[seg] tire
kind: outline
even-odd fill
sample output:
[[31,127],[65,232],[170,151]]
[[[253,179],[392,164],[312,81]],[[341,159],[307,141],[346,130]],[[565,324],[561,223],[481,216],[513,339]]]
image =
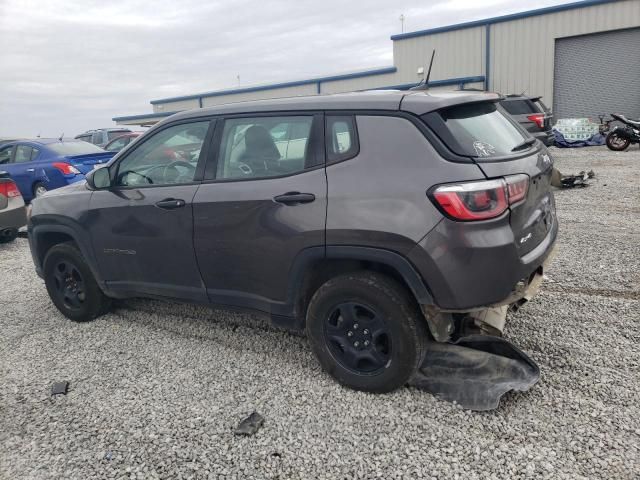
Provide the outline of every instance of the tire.
[[92,320],[102,315],[108,311],[111,305],[111,299],[104,295],[97,283],[91,271],[78,248],[73,243],[62,243],[54,246],[47,252],[43,265],[44,278],[47,290],[52,301],[61,313],[71,320],[78,322],[84,322]]
[[630,144],[630,139],[622,137],[615,132],[612,132],[607,135],[606,140],[606,144],[609,149],[615,151],[622,151],[628,148]]
[[33,187],[33,196],[34,198],[38,198],[45,194],[48,191],[44,184],[40,182],[36,182]]
[[8,229],[0,231],[0,244],[8,243],[12,242],[17,238],[18,234],[18,230],[16,229]]
[[425,322],[419,312],[415,301],[402,286],[392,279],[381,274],[366,272],[356,272],[331,279],[321,286],[312,297],[307,310],[306,331],[313,350],[323,369],[340,383],[352,389],[376,393],[390,392],[406,384],[420,365],[424,357],[428,337]]

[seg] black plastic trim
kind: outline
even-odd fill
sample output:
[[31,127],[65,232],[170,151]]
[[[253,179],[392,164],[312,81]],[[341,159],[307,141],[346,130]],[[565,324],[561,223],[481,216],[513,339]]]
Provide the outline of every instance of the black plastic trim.
[[424,281],[410,262],[403,256],[392,251],[371,247],[349,246],[335,246],[327,245],[326,250],[326,259],[343,259],[371,261],[384,264],[394,269],[404,280],[411,290],[418,303],[431,305],[435,302]]

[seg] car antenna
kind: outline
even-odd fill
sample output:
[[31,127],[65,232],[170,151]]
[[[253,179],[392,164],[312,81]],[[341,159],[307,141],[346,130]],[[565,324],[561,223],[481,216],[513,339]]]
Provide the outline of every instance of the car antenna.
[[435,55],[435,49],[433,49],[431,58],[429,66],[426,77],[423,78],[418,85],[415,86],[410,88],[409,90],[428,90],[428,85],[432,69],[432,67]]

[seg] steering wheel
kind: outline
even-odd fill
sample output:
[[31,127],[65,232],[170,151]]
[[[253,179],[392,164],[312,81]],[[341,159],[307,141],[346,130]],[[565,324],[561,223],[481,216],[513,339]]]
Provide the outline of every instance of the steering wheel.
[[[166,184],[168,181],[168,177],[167,172],[168,174],[169,169],[173,169],[178,174],[172,179],[172,183],[174,183],[182,177],[186,175],[181,175],[179,171],[176,167],[181,166],[193,171],[194,175],[197,168],[190,163],[186,161],[182,160],[176,160],[164,166],[163,173],[163,178]],[[193,175],[191,177],[193,180]]]
[[126,171],[119,173],[118,178],[119,178],[119,182],[117,183],[122,183],[122,179],[123,179],[130,174],[133,174],[138,176],[142,178],[147,181],[148,184],[152,184],[154,183],[152,179],[148,176],[132,170],[126,170]]
[[[167,183],[176,183],[176,181],[182,177],[176,167],[180,166],[188,168],[195,172],[196,167],[189,163],[183,160],[177,160],[171,162],[166,165],[161,165],[155,166],[146,171],[147,175],[151,176],[152,172],[159,169],[162,169],[162,182],[166,184]],[[169,179],[168,173],[169,169],[173,169],[177,174],[173,178]]]

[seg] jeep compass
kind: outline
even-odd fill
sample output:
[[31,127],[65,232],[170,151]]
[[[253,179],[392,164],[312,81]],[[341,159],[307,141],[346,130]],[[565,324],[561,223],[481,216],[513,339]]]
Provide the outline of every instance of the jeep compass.
[[53,191],[34,201],[28,231],[33,260],[55,306],[72,321],[88,321],[108,312],[113,298],[152,297],[262,312],[277,326],[305,332],[322,367],[343,385],[370,392],[387,392],[406,384],[420,365],[430,342],[451,342],[470,334],[501,335],[509,306],[518,307],[535,293],[559,230],[550,185],[552,161],[547,151],[501,108],[499,95],[477,92],[377,91],[247,102],[181,112],[157,124],[80,183]]

